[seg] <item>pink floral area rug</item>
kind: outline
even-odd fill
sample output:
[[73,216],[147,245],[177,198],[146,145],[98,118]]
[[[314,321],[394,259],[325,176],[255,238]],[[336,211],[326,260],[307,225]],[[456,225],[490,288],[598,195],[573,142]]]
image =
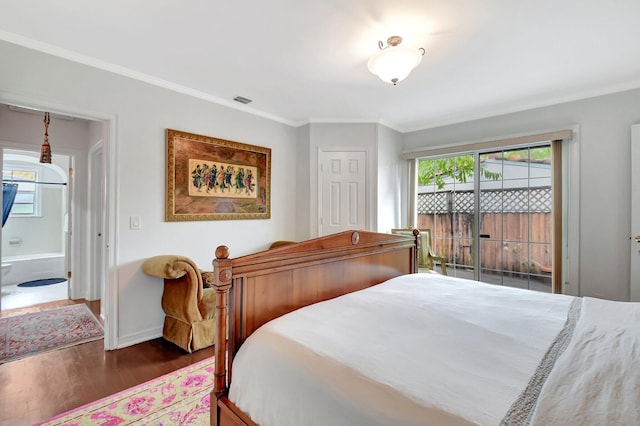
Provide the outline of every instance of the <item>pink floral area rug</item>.
[[105,426],[140,425],[210,425],[210,393],[213,388],[214,368],[214,358],[212,357],[152,380],[62,414],[37,425],[58,426],[101,425]]
[[90,310],[85,304],[76,304],[53,309],[0,318],[0,364],[16,360],[28,356],[51,350],[58,349],[103,338],[103,327]]

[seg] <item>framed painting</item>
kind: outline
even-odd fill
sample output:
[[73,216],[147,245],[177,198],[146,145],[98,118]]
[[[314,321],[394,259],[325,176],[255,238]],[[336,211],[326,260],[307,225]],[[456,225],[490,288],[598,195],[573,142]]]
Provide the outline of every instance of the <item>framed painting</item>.
[[222,139],[168,129],[166,130],[167,160],[166,221],[262,219],[270,218],[270,197],[271,149]]

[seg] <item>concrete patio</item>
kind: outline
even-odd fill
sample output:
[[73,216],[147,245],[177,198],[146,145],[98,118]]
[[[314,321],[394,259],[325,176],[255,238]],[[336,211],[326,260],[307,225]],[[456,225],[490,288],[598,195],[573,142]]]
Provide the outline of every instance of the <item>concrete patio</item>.
[[[549,293],[553,292],[550,282],[550,277],[530,274],[516,274],[508,272],[502,274],[496,273],[482,273],[480,281],[486,283],[531,290]],[[465,267],[455,267],[452,265],[447,265],[447,275],[467,279],[474,280],[474,271]],[[435,271],[440,271],[440,265],[436,265],[434,268]]]

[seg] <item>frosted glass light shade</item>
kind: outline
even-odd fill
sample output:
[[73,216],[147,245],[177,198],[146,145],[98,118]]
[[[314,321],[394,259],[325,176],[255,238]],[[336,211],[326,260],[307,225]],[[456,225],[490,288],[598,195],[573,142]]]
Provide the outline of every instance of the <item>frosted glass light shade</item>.
[[379,51],[368,60],[368,69],[374,74],[384,81],[394,84],[405,79],[416,66],[420,64],[423,55],[421,50],[406,46],[397,45],[399,46],[389,46]]

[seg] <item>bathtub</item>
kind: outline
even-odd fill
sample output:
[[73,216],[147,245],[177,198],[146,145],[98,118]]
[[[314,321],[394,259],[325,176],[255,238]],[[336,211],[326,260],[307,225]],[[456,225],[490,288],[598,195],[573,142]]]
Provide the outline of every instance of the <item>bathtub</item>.
[[33,280],[51,278],[62,278],[66,277],[65,266],[65,257],[64,253],[39,253],[31,254],[2,257],[2,264],[10,264],[11,267],[8,273],[2,277],[2,285],[12,285]]

